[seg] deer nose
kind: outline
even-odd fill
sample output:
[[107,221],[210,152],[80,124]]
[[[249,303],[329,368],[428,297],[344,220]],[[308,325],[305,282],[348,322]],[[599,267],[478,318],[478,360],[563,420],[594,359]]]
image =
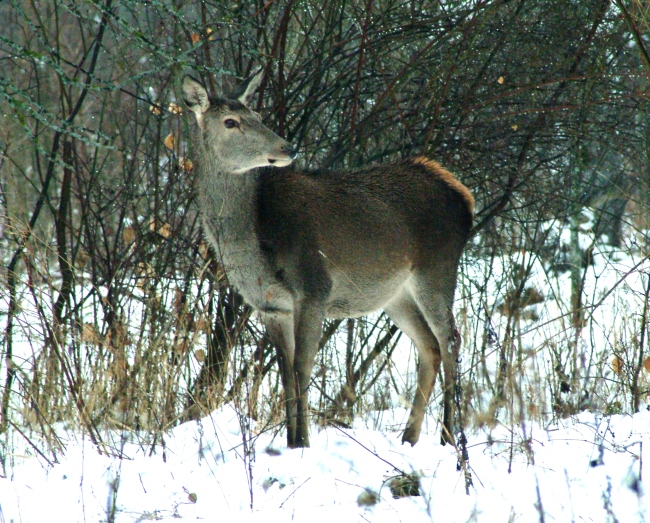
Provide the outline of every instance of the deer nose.
[[292,159],[294,159],[297,155],[297,151],[290,146],[282,146],[281,151]]

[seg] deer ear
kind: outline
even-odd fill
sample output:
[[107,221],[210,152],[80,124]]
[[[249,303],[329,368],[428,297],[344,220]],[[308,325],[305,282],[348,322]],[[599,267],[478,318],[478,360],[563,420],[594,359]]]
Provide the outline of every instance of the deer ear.
[[189,109],[194,112],[198,120],[209,108],[210,105],[208,93],[203,85],[199,81],[188,75],[183,77],[182,86],[182,91],[184,100]]
[[235,88],[231,94],[230,98],[236,99],[244,105],[248,106],[252,98],[255,91],[258,87],[263,77],[263,69],[261,69]]

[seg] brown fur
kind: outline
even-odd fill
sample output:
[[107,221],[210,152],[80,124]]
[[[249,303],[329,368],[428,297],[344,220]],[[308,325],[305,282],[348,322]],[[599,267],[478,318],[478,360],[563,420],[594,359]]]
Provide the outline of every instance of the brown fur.
[[414,163],[424,166],[437,176],[444,181],[464,198],[467,204],[469,211],[473,214],[475,203],[474,199],[469,190],[450,172],[443,167],[438,162],[429,159],[423,156],[420,156],[413,159]]
[[409,418],[402,440],[414,444],[418,441],[425,411],[442,361],[444,373],[444,424],[442,442],[453,441],[453,394],[459,345],[452,310],[459,260],[470,233],[474,201],[466,187],[437,163],[424,157],[355,170],[303,172],[286,169],[252,170],[257,167],[289,165],[295,153],[244,105],[253,89],[255,81],[241,89],[238,101],[209,101],[206,90],[196,81],[186,78],[183,88],[186,101],[195,114],[198,126],[196,145],[199,162],[199,202],[206,234],[225,267],[230,282],[260,314],[277,352],[286,400],[288,446],[300,447],[309,445],[309,415],[308,390],[324,319],[360,316],[381,309],[411,338],[419,353],[418,386]]

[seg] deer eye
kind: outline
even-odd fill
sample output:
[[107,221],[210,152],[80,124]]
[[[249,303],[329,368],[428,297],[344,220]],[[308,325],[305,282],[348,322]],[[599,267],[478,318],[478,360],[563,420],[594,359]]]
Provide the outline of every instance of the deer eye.
[[239,124],[236,120],[231,118],[228,118],[224,120],[224,126],[229,129],[240,126],[239,125]]

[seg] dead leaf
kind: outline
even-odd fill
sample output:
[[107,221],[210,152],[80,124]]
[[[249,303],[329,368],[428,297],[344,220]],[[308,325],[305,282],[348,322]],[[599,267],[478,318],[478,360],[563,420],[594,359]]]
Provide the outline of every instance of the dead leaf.
[[163,226],[158,229],[158,234],[159,234],[165,238],[168,239],[171,237],[172,233],[171,225],[169,223],[165,223]]
[[398,499],[403,497],[420,496],[420,475],[417,471],[409,474],[401,474],[392,478],[388,481],[388,485],[392,494],[394,499]]
[[181,157],[179,160],[179,164],[181,168],[182,169],[186,172],[191,172],[193,168],[193,162],[189,159],[185,157]]
[[191,36],[192,45],[193,44],[197,44],[200,40],[200,36],[196,33],[192,33]]
[[133,226],[129,226],[124,229],[123,234],[123,238],[126,244],[130,244],[134,242],[136,238],[136,232],[134,227]]
[[168,111],[172,114],[182,114],[182,107],[177,104],[173,102],[171,102],[168,107]]
[[177,343],[175,348],[176,352],[180,355],[185,355],[188,351],[190,347],[190,341],[186,338],[184,338]]
[[82,342],[91,344],[96,346],[101,345],[101,337],[97,328],[94,324],[84,323],[82,327],[81,338]]
[[152,218],[149,222],[149,229],[152,231],[157,233],[167,239],[171,237],[172,231],[171,225],[168,223],[161,225],[156,219]]
[[80,250],[75,260],[75,266],[80,269],[84,268],[89,259],[89,257],[85,252]]
[[184,312],[185,302],[185,297],[182,290],[177,287],[174,290],[174,294],[173,303],[177,316],[182,314]]
[[199,246],[199,251],[201,255],[203,258],[207,258],[209,255],[209,248],[208,244],[204,241],[202,241]]
[[116,322],[108,332],[105,341],[108,345],[109,349],[121,351],[126,347],[133,344],[133,340],[130,338],[127,327],[123,322]]
[[155,272],[153,268],[149,264],[145,262],[140,262],[138,265],[138,272],[139,276],[137,279],[136,284],[139,289],[144,290],[149,278],[155,277]]
[[511,128],[515,131],[519,130],[518,129],[518,125],[514,124],[516,125],[512,125]]
[[612,359],[611,367],[612,365],[612,370],[617,374],[621,374],[623,371],[624,362],[623,361],[620,357],[616,356]]
[[206,358],[205,351],[202,349],[197,349],[194,353],[194,355],[197,361],[201,363],[203,363],[204,362]]
[[188,500],[192,503],[196,503],[198,498],[197,494],[189,492],[189,490],[185,487],[183,487],[183,491],[187,494],[188,498]]
[[156,105],[153,105],[153,103],[150,107],[150,111],[155,115],[160,115],[161,113],[161,112],[160,108]]
[[647,357],[644,361],[643,363],[644,367],[647,372],[650,372],[650,357]]
[[357,505],[360,507],[370,507],[375,505],[379,503],[380,497],[378,493],[374,490],[370,488],[364,488],[357,498]]
[[195,326],[197,330],[207,335],[210,335],[211,331],[211,327],[210,323],[206,318],[202,317],[196,321]]
[[498,84],[503,85],[505,80],[503,76],[500,76],[497,80]]
[[169,149],[173,151],[175,146],[175,140],[173,134],[169,134],[165,139],[164,141],[164,145]]

